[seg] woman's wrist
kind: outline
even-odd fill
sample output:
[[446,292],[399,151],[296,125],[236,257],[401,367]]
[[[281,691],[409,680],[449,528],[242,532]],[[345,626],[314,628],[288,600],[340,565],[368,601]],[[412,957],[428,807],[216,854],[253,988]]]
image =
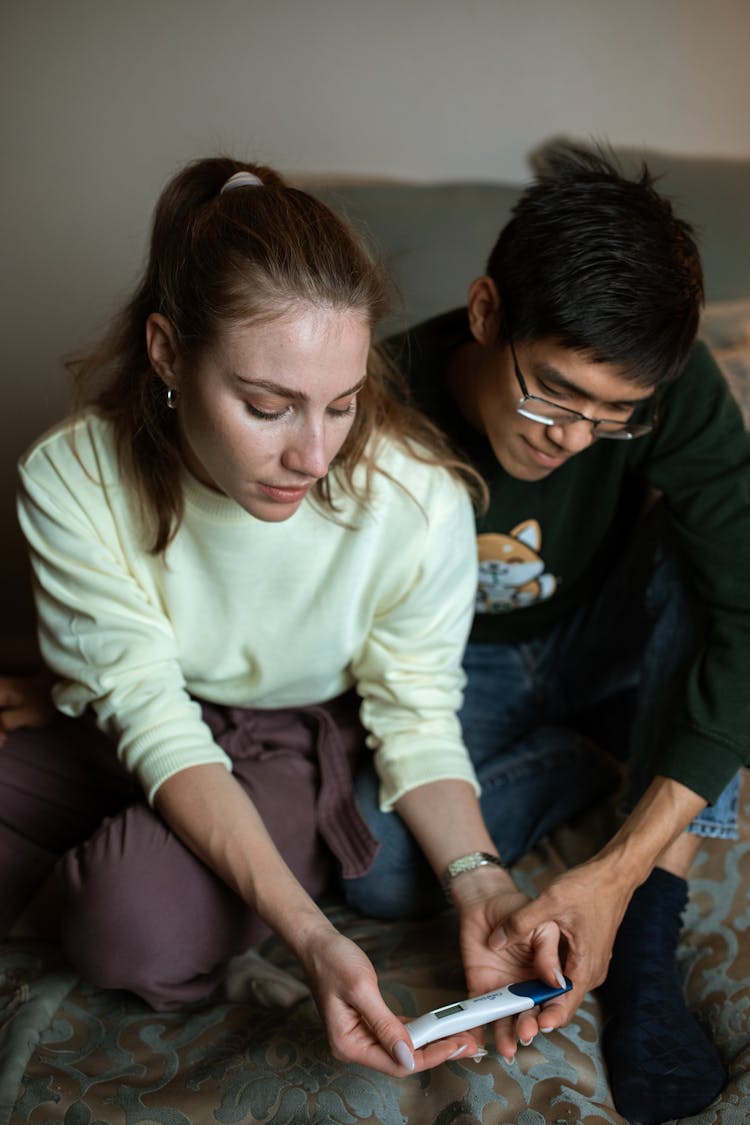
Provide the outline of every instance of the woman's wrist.
[[447,866],[441,878],[441,883],[446,897],[451,898],[452,887],[455,880],[481,867],[492,866],[504,868],[504,864],[497,854],[474,850],[453,859]]
[[496,864],[480,864],[464,871],[458,876],[450,880],[447,885],[443,883],[448,900],[458,909],[500,894],[517,893],[517,889],[511,875],[500,861]]

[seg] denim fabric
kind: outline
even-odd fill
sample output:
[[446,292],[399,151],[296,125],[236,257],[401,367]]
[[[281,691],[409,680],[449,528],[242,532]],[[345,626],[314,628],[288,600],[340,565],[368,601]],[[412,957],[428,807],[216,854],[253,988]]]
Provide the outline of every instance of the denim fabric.
[[[696,623],[675,560],[649,533],[585,607],[538,639],[522,644],[469,644],[464,659],[467,681],[461,717],[465,740],[482,788],[481,805],[487,826],[504,861],[512,864],[548,832],[616,788],[622,775],[621,760],[629,758],[621,807],[623,815],[635,804],[652,778],[653,749],[663,735],[696,637]],[[377,802],[377,781],[371,768],[365,764],[356,781],[357,796],[365,819],[382,845],[375,867],[362,879],[345,882],[345,891],[351,903],[363,912],[386,917],[415,917],[440,907],[439,886],[399,816],[380,812]],[[713,806],[704,809],[688,830],[702,836],[736,839],[739,775],[733,779]]]

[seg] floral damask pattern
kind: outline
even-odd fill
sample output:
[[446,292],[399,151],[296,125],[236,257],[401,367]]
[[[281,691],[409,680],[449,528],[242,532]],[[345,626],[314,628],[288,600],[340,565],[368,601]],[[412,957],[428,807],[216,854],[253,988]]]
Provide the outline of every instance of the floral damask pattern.
[[[304,1001],[290,1016],[262,1011],[250,1004],[216,1003],[158,1015],[129,994],[100,991],[79,980],[48,948],[12,941],[0,947],[0,1125],[201,1125],[263,1122],[269,1125],[530,1125],[625,1125],[613,1107],[600,1047],[600,1013],[596,996],[588,996],[569,1029],[539,1038],[508,1067],[492,1052],[480,1062],[454,1060],[427,1074],[396,1081],[364,1068],[339,1064],[330,1056],[313,1001]],[[686,932],[679,952],[690,1003],[709,1024],[730,1071],[730,1082],[717,1104],[690,1120],[690,1125],[745,1125],[750,1118],[750,947],[750,786],[745,782],[743,837],[738,846],[706,841],[695,866]],[[462,996],[462,973],[456,957],[456,924],[450,913],[428,923],[387,924],[356,917],[336,903],[329,908],[334,921],[365,948],[377,966],[384,994],[394,1009],[409,1015]],[[562,830],[524,859],[515,874],[527,890],[539,889],[555,872],[583,857],[602,824],[591,816],[573,829]],[[294,973],[296,963],[281,943],[270,941],[267,956]]]

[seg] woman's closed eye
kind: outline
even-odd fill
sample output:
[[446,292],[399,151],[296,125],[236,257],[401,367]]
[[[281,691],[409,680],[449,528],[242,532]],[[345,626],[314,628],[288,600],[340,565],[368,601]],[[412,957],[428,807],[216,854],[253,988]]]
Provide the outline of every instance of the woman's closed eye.
[[274,421],[279,420],[291,413],[293,408],[291,402],[279,409],[267,409],[246,400],[246,408],[251,415],[262,420],[269,421]]
[[[270,422],[280,420],[291,415],[294,411],[295,405],[291,402],[277,408],[264,404],[262,405],[246,400],[245,405],[247,410],[253,417]],[[334,419],[347,419],[356,413],[357,401],[356,394],[337,404],[332,404],[327,407],[327,414]]]
[[328,407],[327,411],[332,417],[339,418],[346,418],[356,413],[357,401],[356,395],[350,397],[347,402],[336,405],[332,404]]

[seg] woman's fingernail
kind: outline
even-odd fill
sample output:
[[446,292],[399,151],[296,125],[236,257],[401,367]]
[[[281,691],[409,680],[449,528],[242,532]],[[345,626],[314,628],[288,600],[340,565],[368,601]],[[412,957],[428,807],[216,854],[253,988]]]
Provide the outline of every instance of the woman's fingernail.
[[472,1061],[478,1062],[482,1059],[487,1056],[488,1052],[484,1048],[480,1048],[476,1053],[471,1056]]
[[529,1039],[519,1039],[520,1044],[525,1047],[526,1047],[530,1046],[533,1041],[533,1037]]
[[464,1044],[455,1051],[450,1055],[448,1057],[448,1061],[452,1060],[458,1057],[466,1051],[468,1045]]
[[398,1041],[393,1048],[393,1053],[394,1057],[399,1064],[412,1072],[415,1067],[415,1061],[412,1053],[404,1041]]
[[548,1034],[555,1030],[555,1028],[551,1027],[540,1027],[541,1032],[545,1034]]
[[565,977],[559,969],[554,969],[553,973],[560,988],[567,989],[568,986]]

